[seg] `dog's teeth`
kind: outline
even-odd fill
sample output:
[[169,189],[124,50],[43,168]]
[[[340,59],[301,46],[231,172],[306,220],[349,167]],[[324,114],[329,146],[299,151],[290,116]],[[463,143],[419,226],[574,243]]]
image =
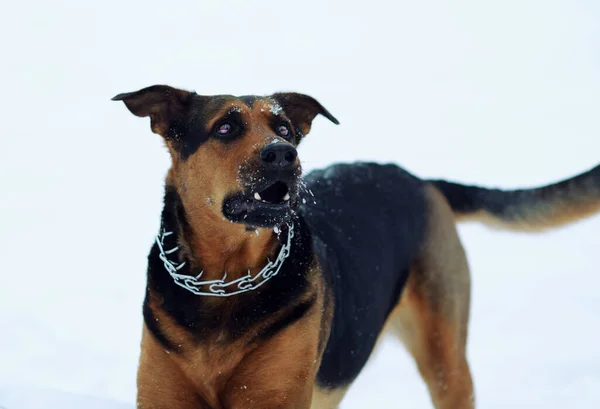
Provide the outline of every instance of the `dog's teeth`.
[[257,200],[262,200],[262,199],[259,193],[257,192],[254,193],[254,198]]
[[286,193],[286,194],[283,198],[284,201],[286,201],[290,200],[290,196],[289,193]]

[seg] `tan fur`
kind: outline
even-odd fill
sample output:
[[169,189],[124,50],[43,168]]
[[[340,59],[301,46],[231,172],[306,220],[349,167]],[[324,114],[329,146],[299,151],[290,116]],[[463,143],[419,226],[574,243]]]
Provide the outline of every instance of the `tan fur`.
[[429,217],[424,246],[413,267],[399,303],[389,320],[390,328],[399,336],[415,359],[419,370],[429,389],[433,403],[437,409],[465,409],[474,407],[473,388],[469,367],[465,356],[469,314],[470,284],[468,264],[453,221],[452,212],[444,197],[434,187],[427,191]]
[[169,409],[173,408],[190,409],[207,408],[196,393],[192,384],[186,377],[179,366],[144,326],[142,337],[140,358],[137,379],[137,407],[143,409]]
[[224,392],[225,400],[225,407],[295,408],[308,408],[312,397],[314,379],[320,363],[321,350],[319,352],[320,326],[322,299],[320,299],[310,315],[277,334],[267,342],[262,344],[242,361],[229,381]]
[[490,227],[503,230],[526,232],[539,232],[564,226],[568,224],[574,223],[594,215],[600,212],[600,200],[597,199],[583,200],[578,204],[558,201],[546,208],[538,208],[534,207],[526,212],[526,215],[521,219],[507,221],[499,218],[487,212],[483,211],[467,214],[456,214],[456,220],[460,222],[470,222],[475,221],[483,223]]

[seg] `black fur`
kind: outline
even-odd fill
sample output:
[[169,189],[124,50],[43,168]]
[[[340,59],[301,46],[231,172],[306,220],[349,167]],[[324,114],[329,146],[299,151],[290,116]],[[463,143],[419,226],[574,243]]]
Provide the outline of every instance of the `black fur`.
[[243,95],[245,96],[240,96],[239,99],[245,103],[248,107],[252,108],[254,104],[259,98],[258,96],[254,95]]
[[472,213],[483,209],[481,200],[482,190],[477,187],[458,184],[442,180],[432,181],[432,182],[444,195],[448,201],[452,209],[458,210],[462,213]]
[[[214,119],[216,114],[223,109],[224,105],[233,100],[233,97],[227,96],[220,96],[208,97],[195,95],[192,105],[187,116],[173,129],[182,134],[181,138],[180,153],[183,160],[185,160],[195,153],[200,146],[214,136],[214,129],[208,129],[205,124]],[[238,124],[240,133],[243,133],[243,121],[241,120],[239,112],[232,111],[227,115]]]
[[396,166],[358,163],[351,165],[338,165],[310,173],[306,178],[307,188],[315,194],[307,193],[305,199],[307,203],[300,208],[300,213],[310,227],[316,252],[326,278],[333,288],[334,304],[334,315],[330,335],[318,374],[318,381],[324,387],[334,387],[344,385],[354,380],[367,361],[390,312],[397,302],[408,275],[408,269],[423,237],[425,226],[425,208],[424,185],[420,180]]
[[300,303],[289,308],[283,316],[269,326],[262,330],[259,335],[259,338],[266,339],[271,337],[280,331],[302,318],[313,306],[316,300],[316,296],[312,296],[309,300]]
[[172,341],[168,339],[166,334],[161,330],[158,320],[154,315],[149,305],[149,297],[151,297],[147,289],[145,299],[143,305],[143,313],[144,321],[147,325],[148,329],[155,337],[160,344],[167,350],[172,351],[177,350],[176,345]]

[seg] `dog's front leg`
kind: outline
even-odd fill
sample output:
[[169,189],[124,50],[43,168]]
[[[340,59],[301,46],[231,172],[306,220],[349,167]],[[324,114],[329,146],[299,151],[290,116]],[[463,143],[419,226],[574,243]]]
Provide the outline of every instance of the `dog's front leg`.
[[227,384],[221,400],[227,409],[245,409],[250,408],[273,409],[310,409],[316,375],[321,359],[324,342],[322,338],[327,336],[328,331],[321,331],[321,309],[320,304],[305,317],[262,342],[242,360]]
[[[313,368],[316,355],[308,354],[299,361],[298,354],[291,353],[292,357],[277,357],[266,354],[255,361],[258,366],[250,365],[243,367],[229,383],[224,395],[224,407],[228,409],[256,408],[267,409],[309,409],[311,405],[316,369]],[[312,362],[309,362],[308,356],[312,356]]]
[[142,338],[140,358],[137,377],[137,408],[144,409],[211,409],[184,374],[162,345],[160,345],[144,325]]

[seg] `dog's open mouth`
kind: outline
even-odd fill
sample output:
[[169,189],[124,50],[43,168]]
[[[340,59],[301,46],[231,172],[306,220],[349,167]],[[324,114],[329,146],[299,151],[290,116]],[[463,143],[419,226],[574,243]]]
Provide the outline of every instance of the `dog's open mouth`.
[[289,219],[294,200],[297,195],[295,187],[282,181],[278,181],[268,185],[264,188],[254,189],[249,192],[243,192],[237,193],[225,199],[223,206],[223,214],[231,221],[244,224],[255,227],[261,227],[270,228],[281,224]]
[[276,204],[284,204],[290,201],[290,196],[289,189],[286,183],[282,182],[276,182],[261,191],[254,193],[253,198],[258,201],[265,203]]

